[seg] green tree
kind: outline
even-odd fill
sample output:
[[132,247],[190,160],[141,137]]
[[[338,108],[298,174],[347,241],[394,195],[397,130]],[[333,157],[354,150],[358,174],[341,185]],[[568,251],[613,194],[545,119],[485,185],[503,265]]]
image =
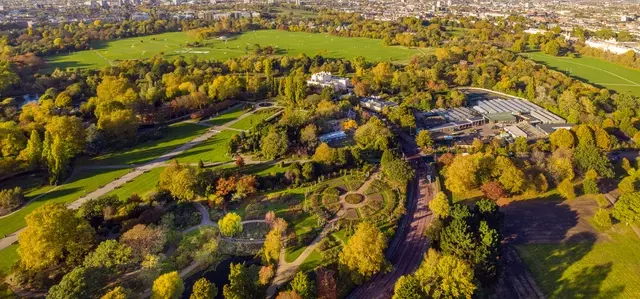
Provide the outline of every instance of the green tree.
[[199,279],[194,283],[193,287],[193,291],[189,299],[212,299],[216,297],[218,293],[218,290],[215,285],[208,281],[205,277]]
[[18,250],[22,267],[28,270],[39,271],[59,265],[64,262],[68,265],[78,265],[85,253],[93,246],[95,232],[87,221],[77,216],[62,203],[47,203],[26,216],[26,229],[20,233]]
[[576,198],[575,189],[573,184],[571,180],[568,179],[564,179],[558,186],[558,191],[560,195],[566,199],[571,200],[575,199]]
[[26,138],[19,127],[16,123],[12,121],[6,122],[0,122],[0,148],[2,156],[6,156],[5,157],[18,155],[22,149],[24,149],[27,142]]
[[445,194],[442,192],[438,192],[434,197],[429,203],[429,208],[437,217],[442,219],[448,216],[449,216],[450,210],[450,206],[449,201]]
[[417,279],[415,275],[404,275],[399,278],[396,283],[394,289],[394,294],[392,299],[419,299],[428,298],[422,287],[421,282]]
[[473,281],[473,269],[463,260],[454,256],[446,255],[441,255],[433,249],[429,249],[420,266],[414,275],[420,283],[427,298],[441,299],[450,298],[471,298],[475,291],[476,287]]
[[268,159],[274,159],[284,154],[288,151],[289,142],[288,137],[285,131],[279,130],[272,126],[268,134],[262,138],[261,143],[261,151],[262,155]]
[[97,268],[99,267],[113,271],[122,271],[134,261],[131,247],[120,243],[115,240],[106,240],[99,244],[96,249],[85,257],[83,265],[88,268],[92,267]]
[[600,193],[599,190],[596,179],[591,178],[587,178],[583,180],[583,190],[585,194],[596,194]]
[[343,248],[339,259],[341,264],[345,265],[349,270],[357,272],[366,279],[381,271],[385,262],[384,250],[386,249],[386,239],[384,235],[375,225],[367,222],[363,222],[358,225],[354,234],[347,242]]
[[625,177],[619,182],[618,187],[620,191],[624,194],[634,193],[640,189],[638,185],[640,183],[637,176],[633,175],[630,175]]
[[615,204],[612,211],[612,216],[622,222],[626,223],[627,225],[632,224],[636,224],[640,222],[640,193],[635,192],[633,193],[623,194],[620,198]]
[[610,214],[607,210],[603,209],[599,209],[594,216],[594,220],[596,224],[602,228],[606,229],[611,227],[612,225],[611,215]]
[[197,178],[195,170],[188,166],[184,166],[175,161],[172,163],[161,172],[159,180],[159,187],[170,192],[172,196],[179,200],[183,200],[188,201],[194,199],[195,195],[195,189]]
[[59,108],[67,108],[72,107],[72,100],[71,96],[67,93],[66,92],[62,92],[58,94],[55,100],[55,106]]
[[223,294],[225,299],[255,299],[260,298],[262,294],[258,289],[256,283],[258,280],[258,269],[254,266],[246,267],[241,264],[231,264],[229,278],[229,284],[226,284],[223,289]]
[[543,50],[545,53],[554,56],[558,56],[560,53],[560,46],[557,41],[553,40],[552,40],[548,42],[547,42],[544,47]]
[[91,268],[77,267],[63,277],[59,284],[52,287],[47,295],[47,298],[56,299],[65,299],[69,298],[86,299],[92,299],[100,296],[102,288],[105,286],[107,277],[101,268]]
[[160,276],[154,281],[152,289],[152,299],[176,299],[180,298],[185,289],[182,279],[179,275],[177,271],[173,271]]
[[231,237],[237,235],[243,231],[243,227],[241,221],[241,217],[235,213],[227,213],[223,218],[219,220],[218,224],[221,232],[223,236]]
[[32,130],[29,140],[25,149],[20,152],[20,159],[24,161],[28,164],[30,168],[34,168],[40,164],[42,156],[43,144],[39,134],[37,130]]
[[315,290],[315,286],[309,278],[303,271],[299,271],[291,282],[291,286],[292,290],[299,294],[303,299],[311,299],[316,297]]
[[601,152],[598,148],[593,145],[581,144],[574,151],[573,159],[575,164],[579,170],[583,173],[591,169],[595,170],[600,176],[607,178],[612,178],[614,174],[612,168],[611,164],[609,160],[605,154]]

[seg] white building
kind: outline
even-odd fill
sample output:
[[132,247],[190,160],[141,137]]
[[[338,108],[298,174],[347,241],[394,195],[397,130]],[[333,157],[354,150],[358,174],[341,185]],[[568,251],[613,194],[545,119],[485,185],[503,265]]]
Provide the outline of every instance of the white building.
[[534,28],[530,28],[526,30],[524,30],[524,33],[531,34],[531,35],[540,34],[544,34],[548,31],[547,30]]
[[368,109],[376,112],[380,112],[386,107],[393,107],[398,106],[398,104],[394,102],[386,101],[382,100],[379,96],[372,96],[374,97],[366,98],[362,98],[360,101],[361,106]]
[[325,87],[330,87],[337,91],[347,91],[351,86],[350,80],[347,78],[333,76],[330,72],[320,72],[318,73],[312,74],[310,80],[307,80],[307,85],[312,86],[316,86],[324,88]]
[[635,51],[636,53],[640,53],[640,49],[629,46],[624,43],[617,42],[615,39],[611,39],[602,41],[602,40],[589,39],[585,43],[587,46],[620,55],[626,53],[630,51]]

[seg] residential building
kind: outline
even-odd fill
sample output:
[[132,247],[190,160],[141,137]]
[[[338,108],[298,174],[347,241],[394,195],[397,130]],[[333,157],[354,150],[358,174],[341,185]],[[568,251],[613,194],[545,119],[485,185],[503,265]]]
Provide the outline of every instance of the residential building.
[[332,88],[336,91],[348,91],[351,87],[351,81],[347,78],[333,76],[330,72],[320,72],[318,73],[312,74],[310,80],[307,80],[307,85],[311,86],[322,87],[320,88],[328,87]]
[[386,101],[383,100],[379,97],[370,97],[368,98],[364,98],[360,100],[360,102],[361,106],[365,108],[376,112],[380,112],[385,108],[398,106],[398,104],[394,102]]

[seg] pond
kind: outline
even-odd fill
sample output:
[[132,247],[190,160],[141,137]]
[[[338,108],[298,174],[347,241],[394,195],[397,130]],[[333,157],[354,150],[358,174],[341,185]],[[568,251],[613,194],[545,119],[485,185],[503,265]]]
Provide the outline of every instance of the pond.
[[197,273],[191,276],[184,281],[185,289],[182,298],[187,299],[191,296],[193,285],[200,278],[204,277],[214,284],[215,284],[218,290],[218,294],[215,298],[224,298],[222,293],[224,285],[230,283],[228,278],[231,264],[243,263],[247,266],[256,264],[260,264],[260,260],[250,256],[246,257],[234,256],[221,261],[213,271],[209,271],[205,270]]
[[[41,95],[35,94],[26,94],[20,97],[20,96],[15,97],[17,103],[18,102],[19,103],[19,107],[22,108],[22,106],[23,106],[31,102],[37,102],[40,96]],[[22,98],[22,100],[20,103],[20,98]]]

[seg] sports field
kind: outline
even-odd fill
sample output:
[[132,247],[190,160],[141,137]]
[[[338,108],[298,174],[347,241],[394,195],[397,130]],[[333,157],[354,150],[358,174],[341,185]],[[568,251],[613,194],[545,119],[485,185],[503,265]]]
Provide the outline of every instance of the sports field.
[[224,60],[229,58],[247,55],[252,53],[255,45],[275,47],[278,55],[294,56],[303,53],[311,57],[318,54],[328,58],[353,58],[361,55],[370,61],[388,61],[405,62],[415,55],[421,55],[420,50],[397,46],[385,46],[382,40],[362,38],[349,38],[332,36],[328,34],[316,34],[300,32],[292,32],[276,30],[260,30],[245,33],[231,38],[226,41],[216,39],[206,41],[205,47],[189,48],[185,44],[197,41],[186,32],[175,32],[103,42],[92,43],[93,50],[89,50],[54,56],[49,59],[47,69],[52,70],[56,68],[97,68],[118,64],[121,60],[149,58],[156,54],[161,53],[168,57],[196,55],[204,58]]
[[599,59],[590,57],[569,58],[567,57],[557,57],[538,52],[530,52],[524,54],[536,62],[547,65],[550,68],[564,73],[580,80],[621,93],[626,93],[640,97],[640,71],[628,68]]

